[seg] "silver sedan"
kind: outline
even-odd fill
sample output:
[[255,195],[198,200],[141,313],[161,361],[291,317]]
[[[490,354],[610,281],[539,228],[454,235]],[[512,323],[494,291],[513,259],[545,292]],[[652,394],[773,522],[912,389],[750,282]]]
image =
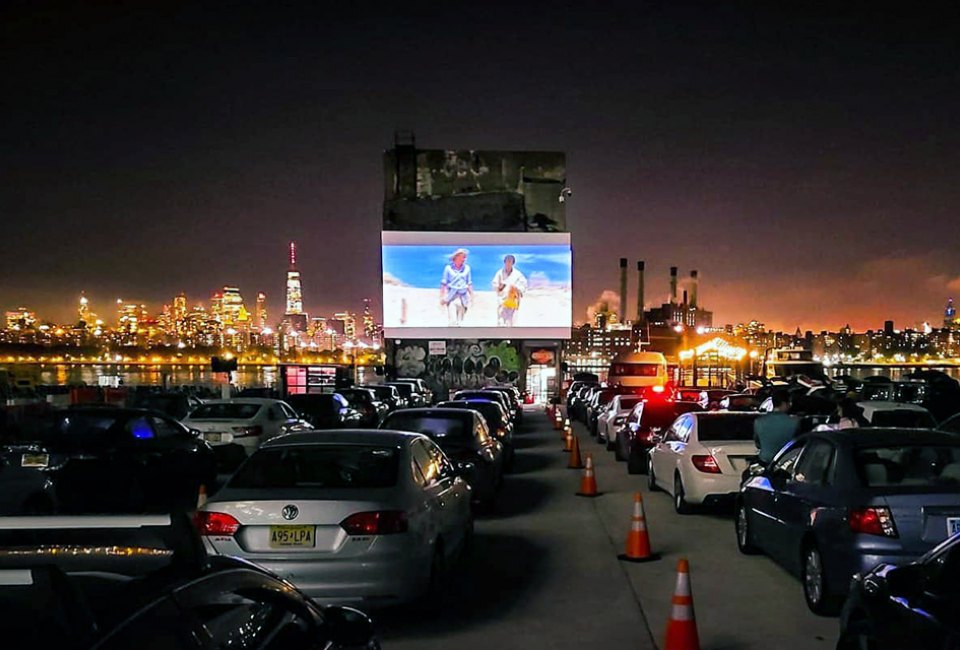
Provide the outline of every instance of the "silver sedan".
[[290,581],[322,604],[360,603],[367,607],[413,601],[442,581],[449,566],[465,548],[473,532],[469,487],[437,445],[421,434],[385,430],[342,430],[291,434],[268,441],[245,462],[219,493],[196,513],[195,523],[209,552],[246,559]]

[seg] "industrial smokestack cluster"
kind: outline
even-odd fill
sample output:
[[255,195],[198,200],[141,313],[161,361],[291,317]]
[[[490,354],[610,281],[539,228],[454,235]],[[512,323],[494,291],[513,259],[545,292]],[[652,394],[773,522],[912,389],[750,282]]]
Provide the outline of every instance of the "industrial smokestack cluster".
[[620,258],[619,262],[620,268],[620,297],[619,320],[620,324],[626,322],[627,285],[627,258]]
[[678,267],[672,266],[674,267],[670,267],[670,294],[669,300],[671,305],[678,303],[678,297],[677,293],[678,287],[678,278],[677,280]]
[[639,322],[643,320],[644,294],[645,287],[644,286],[644,276],[645,262],[641,260],[637,262],[638,277],[637,298],[637,304],[636,321]]
[[[691,270],[689,279],[684,282],[686,289],[681,291],[679,286],[678,267],[672,266],[670,270],[669,305],[684,305],[694,309],[699,308],[699,270]],[[635,322],[643,321],[644,315],[645,287],[645,261],[637,260],[637,285]],[[619,258],[620,283],[619,290],[620,306],[618,314],[621,323],[625,323],[627,318],[627,291],[628,287],[627,268],[627,258]]]
[[690,283],[689,306],[692,308],[697,308],[698,304],[698,286],[699,282],[697,269],[690,272]]

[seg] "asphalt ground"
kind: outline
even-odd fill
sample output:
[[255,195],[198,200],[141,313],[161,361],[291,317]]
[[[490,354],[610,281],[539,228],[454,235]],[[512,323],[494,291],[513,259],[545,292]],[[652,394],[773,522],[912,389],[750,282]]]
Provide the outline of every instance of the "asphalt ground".
[[[515,471],[507,477],[496,511],[477,518],[475,543],[469,558],[455,570],[446,597],[440,602],[373,613],[385,649],[489,648],[662,648],[679,558],[690,561],[695,612],[702,649],[720,650],[834,648],[838,632],[837,619],[814,616],[806,609],[799,581],[764,556],[743,556],[737,551],[731,513],[720,508],[683,516],[675,514],[669,495],[647,492],[645,475],[627,475],[625,463],[619,463],[578,424],[574,425],[584,453],[592,452],[601,496],[590,500],[576,496],[582,472],[566,468],[568,456],[561,451],[562,443],[541,409],[528,412],[519,435]],[[625,545],[636,490],[642,492],[652,547],[661,559],[643,564],[623,563],[616,558]]]

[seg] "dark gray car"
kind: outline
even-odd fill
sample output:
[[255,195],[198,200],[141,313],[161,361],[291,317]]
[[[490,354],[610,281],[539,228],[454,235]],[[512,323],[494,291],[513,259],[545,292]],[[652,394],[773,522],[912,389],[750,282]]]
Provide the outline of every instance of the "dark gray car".
[[947,433],[915,429],[876,429],[872,428],[810,433],[786,444],[767,469],[756,471],[745,481],[738,496],[736,515],[737,544],[743,553],[762,551],[801,578],[808,607],[816,613],[832,613],[838,610],[853,574],[868,571],[881,562],[894,564],[916,559],[960,529],[960,437]]

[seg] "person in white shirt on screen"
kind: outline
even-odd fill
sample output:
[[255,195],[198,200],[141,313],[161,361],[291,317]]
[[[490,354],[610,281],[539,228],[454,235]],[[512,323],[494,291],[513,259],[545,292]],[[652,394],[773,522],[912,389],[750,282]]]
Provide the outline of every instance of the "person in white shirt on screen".
[[440,291],[440,302],[447,310],[449,327],[459,327],[471,303],[473,288],[470,266],[466,262],[468,250],[460,248],[450,255],[451,263],[446,266],[443,272]]
[[492,285],[497,294],[498,302],[498,326],[510,327],[514,326],[514,319],[522,298],[527,289],[527,281],[523,274],[515,267],[515,257],[511,255],[505,255],[503,268],[499,270],[494,277]]

